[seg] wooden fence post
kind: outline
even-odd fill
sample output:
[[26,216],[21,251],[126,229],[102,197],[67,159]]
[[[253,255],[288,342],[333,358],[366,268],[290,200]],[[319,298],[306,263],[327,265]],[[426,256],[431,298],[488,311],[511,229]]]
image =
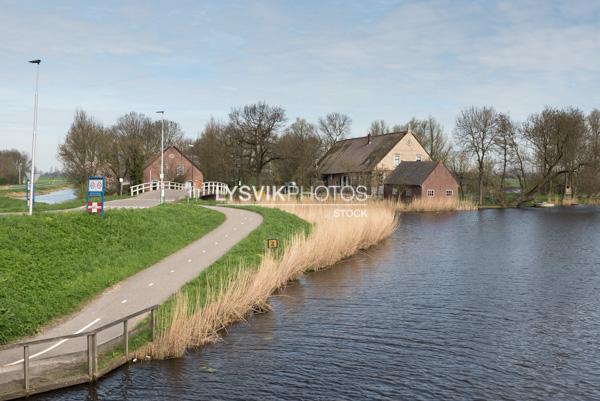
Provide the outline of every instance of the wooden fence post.
[[29,391],[29,345],[24,345],[23,350],[23,360],[24,372],[23,370],[24,376],[24,387],[25,391]]
[[93,382],[93,375],[94,373],[93,368],[93,364],[92,343],[92,335],[88,333],[87,337],[87,341],[88,361],[88,372],[89,380]]
[[123,323],[123,327],[124,349],[125,360],[128,361],[129,348],[128,344],[129,340],[128,335],[128,322],[126,319]]
[[150,322],[151,328],[150,326],[151,336],[151,342],[153,342],[155,338],[155,308],[152,308],[150,314]]

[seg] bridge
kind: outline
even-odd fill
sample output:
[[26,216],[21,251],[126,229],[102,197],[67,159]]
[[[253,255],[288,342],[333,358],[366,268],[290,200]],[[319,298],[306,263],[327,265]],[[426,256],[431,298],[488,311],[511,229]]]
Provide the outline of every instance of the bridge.
[[[226,195],[229,191],[228,185],[224,183],[214,181],[204,182],[201,187],[197,188],[190,187],[185,184],[171,181],[164,181],[163,183],[167,197],[167,201],[185,197],[199,199],[206,198],[218,195]],[[138,196],[146,198],[155,198],[159,192],[160,188],[160,182],[156,181],[138,184],[130,187],[130,193],[131,197]]]

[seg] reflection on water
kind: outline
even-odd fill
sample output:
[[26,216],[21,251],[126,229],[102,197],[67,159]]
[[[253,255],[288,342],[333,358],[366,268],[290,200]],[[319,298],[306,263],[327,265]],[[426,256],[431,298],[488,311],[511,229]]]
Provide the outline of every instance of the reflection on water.
[[39,202],[43,203],[54,204],[63,202],[71,200],[76,198],[76,191],[73,187],[60,190],[41,195],[36,194],[35,198],[35,202]]
[[489,210],[467,213],[402,215],[400,228],[388,241],[327,271],[308,275],[273,298],[273,312],[254,316],[246,323],[234,325],[222,342],[176,360],[136,364],[113,373],[95,385],[77,387],[42,396],[37,399],[79,400],[166,399],[197,400],[260,400],[471,399],[600,399],[600,209],[581,207],[568,209],[532,210]]

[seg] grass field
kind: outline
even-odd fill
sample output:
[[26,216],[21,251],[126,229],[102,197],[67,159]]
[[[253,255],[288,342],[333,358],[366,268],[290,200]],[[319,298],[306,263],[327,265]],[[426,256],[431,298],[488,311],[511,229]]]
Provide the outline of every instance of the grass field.
[[220,213],[206,209],[179,204],[142,210],[114,210],[107,214],[104,219],[78,212],[37,214],[32,217],[16,216],[6,216],[0,219],[0,344],[28,335],[35,334],[40,327],[55,318],[74,312],[87,300],[119,281],[155,263],[205,234],[223,222],[224,216]]

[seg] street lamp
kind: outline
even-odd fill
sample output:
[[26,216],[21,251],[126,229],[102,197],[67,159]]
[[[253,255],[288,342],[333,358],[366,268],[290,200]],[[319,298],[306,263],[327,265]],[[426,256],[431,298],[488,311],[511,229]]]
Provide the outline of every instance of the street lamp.
[[164,111],[158,111],[155,113],[161,114],[161,157],[160,180],[160,205],[164,204],[165,200],[164,201],[165,196],[164,183]]
[[42,61],[39,59],[29,61],[29,63],[35,64],[37,65],[36,72],[36,82],[35,89],[34,108],[33,131],[32,148],[32,152],[31,173],[30,178],[29,211],[29,215],[32,215],[33,211],[34,195],[35,167],[36,138],[37,134],[37,120],[38,98],[39,69],[40,62]]

